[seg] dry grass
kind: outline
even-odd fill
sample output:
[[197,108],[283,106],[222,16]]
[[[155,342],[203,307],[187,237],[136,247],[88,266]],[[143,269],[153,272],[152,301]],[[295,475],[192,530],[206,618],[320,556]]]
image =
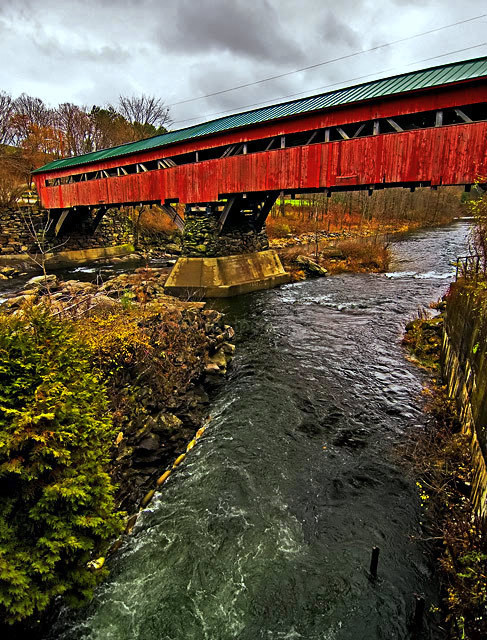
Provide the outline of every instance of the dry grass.
[[296,258],[301,255],[308,256],[326,269],[331,274],[347,272],[384,272],[388,270],[391,256],[388,246],[381,237],[358,237],[347,239],[320,249],[320,253],[316,256],[313,243],[307,246],[303,245],[293,245],[280,250],[279,255],[285,267],[291,274],[293,281],[301,280],[305,277],[301,266],[296,265]]
[[385,272],[389,267],[391,256],[388,244],[380,237],[357,237],[340,241],[335,246],[337,251],[341,252],[343,258],[339,257],[335,258],[322,258],[321,263],[330,273],[349,272]]
[[287,237],[291,235],[299,235],[318,231],[337,232],[345,230],[357,230],[363,228],[363,221],[361,217],[358,213],[335,216],[319,216],[315,220],[315,216],[311,214],[310,208],[305,206],[299,207],[286,207],[284,217],[279,212],[267,218],[266,225],[268,236],[274,239]]

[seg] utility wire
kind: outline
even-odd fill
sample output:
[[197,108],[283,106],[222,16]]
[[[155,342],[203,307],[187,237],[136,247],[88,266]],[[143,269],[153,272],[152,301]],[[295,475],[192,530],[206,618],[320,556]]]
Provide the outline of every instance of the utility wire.
[[487,17],[487,14],[482,14],[477,16],[446,25],[410,36],[386,43],[361,51],[356,52],[318,63],[287,72],[282,73],[255,81],[235,86],[227,89],[221,90],[197,97],[189,98],[172,103],[165,106],[170,107],[191,102],[226,93],[239,89],[253,86],[315,68],[351,58],[356,56],[417,38],[426,35],[444,30],[461,24],[465,24],[482,18]]
[[[240,106],[235,108],[217,112],[213,112],[191,118],[173,121],[172,124],[179,124],[210,117],[212,116],[226,114],[240,111],[251,107],[265,105],[272,106],[272,101],[281,101],[290,98],[304,95],[311,92],[310,98],[314,92],[340,85],[345,84],[345,89],[348,83],[396,70],[396,67],[389,67],[389,68],[369,74],[359,76],[338,82],[310,89],[300,92],[276,97],[263,101]],[[428,57],[405,64],[404,66],[408,66],[449,56],[469,50],[487,46],[487,41],[476,45],[460,49],[435,56]]]

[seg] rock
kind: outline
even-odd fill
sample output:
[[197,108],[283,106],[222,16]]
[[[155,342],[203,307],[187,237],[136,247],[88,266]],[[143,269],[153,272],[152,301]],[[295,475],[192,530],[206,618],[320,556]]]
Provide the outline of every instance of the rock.
[[38,294],[38,289],[34,288],[33,289],[23,290],[17,295],[24,296],[32,295],[37,296]]
[[149,453],[149,454],[160,449],[160,439],[154,434],[150,434],[143,439],[140,443],[138,443],[136,448],[137,454],[141,454],[143,455]]
[[216,323],[220,318],[220,313],[215,310],[210,309],[203,311],[203,314],[208,321],[210,322],[214,322]]
[[156,418],[153,425],[152,429],[156,434],[165,433],[172,433],[176,432],[181,428],[182,422],[178,417],[172,414],[167,413],[160,413]]
[[94,291],[96,287],[92,283],[73,280],[70,280],[62,283],[63,289],[68,289],[75,293],[81,292],[85,293],[86,292],[90,292]]
[[224,339],[228,341],[231,341],[235,336],[235,332],[233,328],[229,325],[225,325],[224,328],[225,329],[224,334]]
[[205,369],[205,373],[208,374],[220,374],[220,367],[216,364],[211,362],[206,365]]
[[176,243],[169,243],[171,244],[167,244],[165,248],[168,253],[178,255],[181,253],[181,248],[180,246],[175,244]]
[[219,349],[218,351],[211,356],[210,355],[209,361],[211,364],[215,364],[222,370],[226,370],[227,362],[227,358],[223,349]]
[[37,295],[22,295],[15,297],[11,298],[6,301],[7,306],[10,307],[21,306],[25,304],[29,304],[33,302],[37,299]]
[[100,294],[94,295],[93,302],[99,307],[108,308],[112,308],[118,305],[118,301],[106,295]]
[[50,287],[54,286],[57,282],[57,278],[55,274],[50,274],[46,276],[42,275],[31,278],[26,284],[26,287],[30,286],[33,287],[41,288],[49,286]]
[[223,351],[231,356],[235,352],[236,346],[230,343],[224,342],[221,347]]
[[322,267],[316,262],[307,256],[301,255],[295,259],[295,263],[301,266],[305,270],[308,275],[315,277],[326,276],[328,272],[324,267]]

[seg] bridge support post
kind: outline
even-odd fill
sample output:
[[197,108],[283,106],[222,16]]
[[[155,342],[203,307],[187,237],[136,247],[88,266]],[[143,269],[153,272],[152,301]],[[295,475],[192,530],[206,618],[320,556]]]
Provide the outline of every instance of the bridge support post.
[[285,271],[276,252],[269,249],[266,232],[262,228],[269,209],[269,196],[260,199],[253,212],[254,200],[249,204],[245,198],[240,197],[225,202],[186,207],[182,249],[183,256],[179,258],[168,279],[165,288],[166,292],[174,295],[195,296],[202,298],[227,297],[277,286],[289,282],[289,276]]

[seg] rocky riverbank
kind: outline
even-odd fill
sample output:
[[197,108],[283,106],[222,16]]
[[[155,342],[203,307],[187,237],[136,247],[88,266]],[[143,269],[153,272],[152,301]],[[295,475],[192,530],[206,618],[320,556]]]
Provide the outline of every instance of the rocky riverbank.
[[297,281],[312,277],[316,277],[346,272],[385,272],[389,268],[390,254],[387,243],[382,239],[362,237],[358,236],[340,240],[328,241],[321,244],[307,245],[301,244],[280,249],[279,255],[284,266],[291,275],[293,281]]
[[[175,349],[171,365],[163,364],[163,370],[156,371],[162,353],[154,353],[154,362],[142,362],[141,354],[122,360],[115,375],[116,380],[111,385],[112,413],[119,432],[111,448],[110,474],[117,485],[117,507],[131,513],[138,509],[147,493],[156,486],[156,481],[186,449],[188,443],[203,424],[209,405],[208,391],[224,376],[234,350],[234,330],[224,322],[223,314],[205,307],[203,302],[185,302],[163,294],[167,268],[153,269],[140,268],[111,278],[100,285],[76,280],[61,281],[53,274],[31,278],[21,291],[14,292],[0,308],[14,314],[39,305],[47,305],[51,313],[100,331],[99,340],[113,339],[113,333],[122,332],[142,324],[148,348],[155,333],[160,341],[160,331],[167,333],[166,355],[170,346]],[[81,336],[92,342],[88,347],[98,349],[97,341],[80,328]],[[191,336],[190,344],[181,338]],[[113,349],[126,348],[117,343]],[[104,336],[107,328],[112,334]]]

